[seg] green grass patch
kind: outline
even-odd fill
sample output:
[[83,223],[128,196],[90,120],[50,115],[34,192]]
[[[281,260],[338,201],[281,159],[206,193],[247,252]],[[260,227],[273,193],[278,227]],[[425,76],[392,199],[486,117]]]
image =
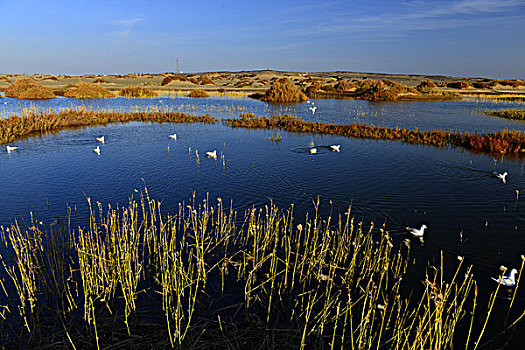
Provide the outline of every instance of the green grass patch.
[[487,115],[499,117],[508,119],[519,120],[525,120],[525,109],[505,109],[503,110],[485,110],[485,114]]

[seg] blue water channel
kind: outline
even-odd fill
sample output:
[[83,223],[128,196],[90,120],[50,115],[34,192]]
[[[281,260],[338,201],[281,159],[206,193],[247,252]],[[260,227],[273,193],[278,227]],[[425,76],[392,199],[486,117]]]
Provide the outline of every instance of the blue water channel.
[[[366,223],[384,224],[397,241],[412,239],[412,255],[421,266],[438,261],[441,250],[452,265],[457,264],[456,256],[463,256],[467,265],[472,264],[481,291],[488,294],[495,286],[489,277],[498,275],[500,265],[519,268],[525,249],[525,179],[523,158],[471,153],[461,149],[408,145],[398,142],[360,140],[342,137],[290,133],[282,131],[233,129],[224,125],[178,124],[154,124],[134,122],[70,130],[24,139],[12,143],[20,148],[8,154],[3,146],[0,152],[0,225],[6,226],[28,217],[29,212],[45,223],[65,217],[68,208],[72,208],[72,222],[76,225],[87,225],[89,212],[87,198],[108,205],[124,205],[146,187],[151,197],[160,200],[166,212],[175,211],[179,203],[190,201],[194,193],[199,201],[208,196],[213,205],[220,198],[241,212],[252,207],[262,207],[272,201],[283,209],[294,205],[295,219],[300,224],[306,213],[314,211],[313,202],[319,199],[322,215],[345,213],[350,206],[352,214]],[[236,118],[241,113],[253,113],[263,116],[290,114],[309,120],[342,123],[367,123],[379,126],[470,131],[482,132],[509,129],[525,131],[525,123],[486,116],[483,109],[523,108],[523,103],[497,103],[475,99],[449,102],[417,102],[375,103],[351,100],[313,100],[318,109],[312,114],[307,103],[292,105],[272,105],[246,98],[216,97],[205,99],[190,99],[176,95],[140,99],[116,98],[97,100],[80,100],[61,98],[43,101],[30,101],[1,98],[0,114],[3,118],[24,113],[29,109],[45,111],[80,107],[95,110],[128,110],[154,108],[198,114],[209,114],[218,118]],[[423,242],[405,235],[404,226],[419,226],[424,223],[429,227]],[[509,173],[506,184],[491,175],[492,171]],[[205,152],[217,150],[218,159],[206,158]],[[309,154],[309,144],[313,141],[318,150],[318,154]],[[516,301],[525,306],[525,296],[521,291]],[[341,144],[340,153],[329,149],[332,144]],[[271,141],[277,132],[283,137],[281,142]],[[95,138],[103,135],[106,143],[99,144]],[[98,145],[101,151],[99,156],[91,150]],[[173,133],[177,134],[177,141],[167,137]]]

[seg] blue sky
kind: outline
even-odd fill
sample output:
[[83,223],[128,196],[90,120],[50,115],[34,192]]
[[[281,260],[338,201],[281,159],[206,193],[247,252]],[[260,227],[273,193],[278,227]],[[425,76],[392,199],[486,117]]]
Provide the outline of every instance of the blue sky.
[[175,71],[177,55],[182,71],[189,72],[258,69],[305,71],[345,70],[363,72],[411,73],[500,78],[525,78],[525,0],[418,0],[290,1],[208,0],[186,1],[124,1],[74,0],[60,1],[0,0],[0,73],[40,73],[59,74],[153,72]]

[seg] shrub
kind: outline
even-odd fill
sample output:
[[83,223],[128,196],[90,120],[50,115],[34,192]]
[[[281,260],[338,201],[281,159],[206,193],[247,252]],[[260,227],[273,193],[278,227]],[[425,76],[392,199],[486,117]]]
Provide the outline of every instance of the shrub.
[[144,88],[145,87],[137,86],[126,86],[125,88],[120,91],[120,95],[126,97],[152,97],[156,96],[156,94],[153,90]]
[[449,88],[460,89],[465,89],[470,87],[471,85],[470,83],[463,81],[457,81],[455,82],[450,82],[445,85]]
[[57,80],[59,79],[54,76],[47,76],[42,79],[44,80],[48,80],[59,81]]
[[51,89],[43,86],[35,81],[34,79],[28,77],[18,79],[5,90],[5,96],[14,98],[25,99],[51,99],[56,97]]
[[298,88],[286,78],[280,78],[282,79],[275,80],[269,90],[267,90],[262,100],[267,102],[274,103],[293,103],[302,102],[308,100],[307,96]]
[[97,78],[97,79],[92,82],[94,83],[110,83],[110,82],[103,78]]
[[207,76],[200,76],[197,80],[199,81],[201,85],[214,85],[214,82]]
[[166,85],[173,81],[188,81],[188,78],[183,75],[179,74],[175,74],[177,75],[171,75],[166,77],[162,80],[161,85],[162,86]]
[[480,89],[487,89],[491,87],[491,86],[489,82],[475,82],[471,85],[475,88]]
[[64,96],[70,98],[104,98],[111,97],[114,95],[105,88],[99,85],[91,83],[79,82],[79,83],[65,91]]
[[424,80],[415,88],[419,91],[428,91],[432,89],[437,88],[437,85],[431,81],[429,80]]
[[495,116],[508,119],[521,120],[525,120],[525,109],[506,109],[502,110],[489,110],[491,111],[485,110],[485,114],[492,116]]
[[515,80],[499,80],[498,83],[503,86],[519,87],[519,86],[523,84],[519,81]]
[[335,86],[335,91],[340,92],[346,92],[356,88],[358,86],[347,80],[341,79],[343,80],[339,80]]
[[0,81],[3,81],[8,83],[12,82],[6,77],[0,77]]
[[191,98],[206,98],[210,96],[204,91],[202,90],[195,90],[191,92],[187,95],[187,96]]
[[360,82],[358,87],[356,90],[357,98],[373,101],[393,101],[398,99],[401,94],[412,93],[419,93],[415,89],[407,86],[389,81],[374,80],[372,79],[367,79]]
[[307,87],[306,92],[308,94],[314,93],[319,91],[321,89],[321,85],[319,83],[315,82],[314,82]]
[[326,92],[336,92],[336,90],[334,86],[330,84],[326,84],[321,86],[321,89]]

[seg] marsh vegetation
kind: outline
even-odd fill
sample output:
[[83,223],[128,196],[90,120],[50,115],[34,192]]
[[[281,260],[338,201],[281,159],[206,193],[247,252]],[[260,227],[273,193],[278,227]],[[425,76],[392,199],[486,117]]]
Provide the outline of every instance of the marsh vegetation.
[[[463,259],[447,261],[442,257],[437,266],[429,266],[422,287],[411,293],[405,292],[405,277],[410,265],[410,240],[396,245],[385,228],[357,221],[351,216],[350,208],[344,216],[320,218],[316,202],[311,215],[296,219],[293,208],[280,209],[271,203],[260,209],[252,208],[242,215],[232,210],[219,197],[213,206],[209,197],[199,203],[193,198],[188,205],[181,203],[174,214],[161,211],[161,203],[150,198],[146,189],[138,201],[131,198],[128,205],[117,208],[89,201],[89,226],[72,228],[68,219],[43,224],[31,216],[30,222],[1,227],[2,262],[9,278],[3,284],[1,335],[4,346],[40,347],[49,344],[63,348],[95,347],[99,348],[136,346],[190,348],[242,348],[254,342],[265,348],[356,348],[387,347],[391,349],[433,348],[442,349],[458,345],[467,348],[483,345],[485,327],[500,287],[495,287],[487,304],[479,304],[477,286],[469,266],[463,265]],[[509,330],[522,318],[523,313],[501,325],[501,330]],[[444,264],[456,264],[456,271],[449,278],[444,275]]]

